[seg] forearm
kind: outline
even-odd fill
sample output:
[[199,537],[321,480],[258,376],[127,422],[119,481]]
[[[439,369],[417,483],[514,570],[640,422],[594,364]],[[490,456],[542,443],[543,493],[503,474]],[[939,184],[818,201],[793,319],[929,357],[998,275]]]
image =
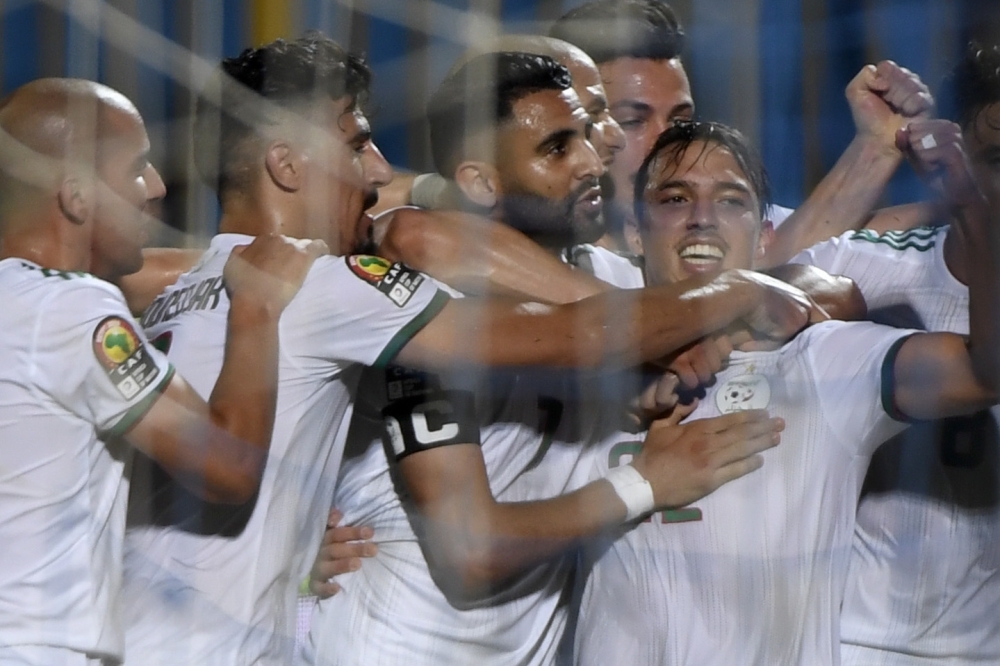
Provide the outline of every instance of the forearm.
[[495,294],[544,303],[569,303],[608,290],[610,286],[591,276],[569,267],[521,233],[506,225],[469,214],[411,209],[391,212],[391,220],[386,221],[379,246],[380,255],[394,261],[401,261],[430,275],[456,289],[470,295]]
[[563,553],[582,542],[619,527],[626,519],[626,508],[609,482],[598,480],[574,492],[547,500],[512,503],[499,503],[491,501],[477,512],[470,512],[467,506],[457,507],[451,520],[433,522],[428,534],[432,544],[430,558],[438,580],[451,587],[447,592],[451,598],[470,600],[484,596],[499,584]]
[[949,233],[959,233],[969,267],[975,267],[965,272],[969,282],[969,334],[968,348],[974,374],[983,390],[995,396],[1000,392],[1000,286],[1000,219],[996,219],[997,212],[988,208],[985,202],[978,202],[965,206],[952,213],[957,219]]
[[816,187],[805,202],[776,230],[774,241],[770,246],[763,261],[764,267],[772,267],[785,263],[799,252],[819,242],[865,225],[891,177],[902,160],[902,154],[892,146],[885,146],[874,140],[856,137],[851,143],[831,170]]
[[168,248],[148,248],[143,251],[144,262],[141,271],[118,279],[118,284],[132,313],[140,314],[151,304],[153,300],[169,286],[175,283],[179,277],[196,263],[201,254],[201,250],[192,250]]
[[229,313],[226,344],[222,368],[208,402],[211,421],[222,429],[266,456],[272,434],[277,393],[278,363],[278,323],[280,314],[247,298],[234,297]]

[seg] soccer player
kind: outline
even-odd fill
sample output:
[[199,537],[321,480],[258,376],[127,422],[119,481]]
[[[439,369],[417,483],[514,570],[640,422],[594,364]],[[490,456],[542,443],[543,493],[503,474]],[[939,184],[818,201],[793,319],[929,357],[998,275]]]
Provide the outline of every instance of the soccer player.
[[[216,83],[199,101],[195,129],[198,169],[218,193],[222,210],[221,231],[200,263],[147,309],[142,323],[167,344],[173,362],[191,372],[196,389],[211,384],[221,357],[219,342],[227,301],[212,309],[199,306],[233,246],[257,234],[279,232],[326,241],[340,256],[319,259],[285,314],[275,442],[259,495],[248,516],[222,516],[211,506],[185,510],[188,500],[182,497],[128,534],[126,590],[134,608],[126,638],[129,651],[146,664],[214,661],[222,664],[289,663],[293,644],[296,591],[319,544],[343,450],[355,390],[363,365],[380,366],[394,360],[417,367],[450,368],[454,363],[588,365],[625,357],[658,358],[741,316],[783,337],[802,326],[807,313],[794,295],[737,272],[712,280],[647,292],[636,325],[622,335],[609,335],[603,325],[613,299],[599,297],[544,312],[506,301],[452,300],[434,281],[401,264],[357,253],[370,245],[371,218],[364,212],[392,173],[374,144],[362,110],[371,77],[365,64],[315,32],[295,41],[278,40],[224,61]],[[707,314],[697,322],[680,314],[691,310],[692,297]]]
[[[580,476],[592,447],[622,426],[623,401],[608,377],[548,377],[530,373],[477,377],[479,405],[469,397],[397,368],[365,377],[335,502],[348,523],[372,525],[380,543],[379,553],[358,572],[338,579],[343,592],[319,606],[313,620],[308,659],[315,664],[469,662],[552,663],[564,624],[571,561],[561,557],[571,546],[621,524],[628,514],[609,479],[584,485]],[[603,165],[586,138],[588,119],[570,85],[568,71],[548,57],[506,52],[475,57],[444,80],[429,104],[432,148],[439,168],[477,208],[522,231],[554,254],[575,242],[596,240],[601,234],[599,202],[593,202]],[[778,424],[761,413],[746,414],[746,419],[705,422],[702,429],[672,429],[656,423],[636,466],[653,485],[656,506],[682,506],[681,496],[704,495],[725,480],[750,471],[754,453],[775,443]],[[691,451],[702,445],[720,452],[710,465],[712,482],[686,463]],[[383,448],[380,411],[389,416],[392,450],[388,460]]]
[[[632,209],[632,190],[637,170],[656,138],[674,119],[694,117],[695,104],[682,60],[685,34],[671,7],[661,0],[593,0],[568,12],[551,26],[550,35],[581,47],[598,65],[613,117],[626,133],[626,146],[609,170],[614,192],[607,198],[609,237],[602,241],[618,251],[642,253]],[[889,61],[864,67],[847,87],[846,94],[856,124],[856,135],[835,166],[787,221],[782,222],[762,264],[767,267],[782,264],[801,249],[866,223],[886,184],[904,157],[894,144],[895,131],[914,118],[926,118],[932,107],[932,97],[917,76]],[[776,225],[791,212],[773,207],[766,214]],[[899,224],[898,212],[885,216],[886,224]]]
[[[733,353],[728,367],[708,386],[692,418],[763,408],[787,421],[783,445],[762,454],[765,463],[760,474],[729,483],[685,511],[688,522],[666,526],[657,514],[599,552],[585,585],[575,653],[580,663],[681,664],[728,663],[771,664],[839,664],[839,625],[856,504],[867,461],[878,445],[904,428],[907,420],[972,413],[997,402],[998,390],[997,346],[1000,324],[995,305],[999,274],[989,269],[969,275],[970,335],[924,334],[866,323],[829,322],[815,325],[778,350],[768,345]],[[763,255],[762,217],[767,193],[763,168],[736,131],[711,123],[678,123],[661,136],[639,172],[636,184],[637,214],[644,236],[648,281],[657,285],[738,266],[749,267]],[[974,266],[994,266],[1000,225],[990,224],[990,209],[969,174],[958,129],[943,120],[912,123],[904,145],[923,166],[941,171],[960,232],[970,239],[965,260]],[[601,476],[630,458],[636,444],[624,441],[610,444],[594,475]],[[700,245],[719,250],[717,261],[693,260],[685,249]]]
[[224,330],[226,361],[206,404],[148,341],[112,281],[140,268],[145,206],[164,195],[163,181],[148,160],[149,143],[141,117],[128,99],[106,86],[82,80],[42,79],[19,88],[0,103],[0,278],[6,306],[0,312],[0,443],[0,538],[4,542],[0,575],[0,665],[116,664],[122,660],[124,607],[120,594],[128,480],[133,447],[157,460],[193,492],[217,502],[244,502],[256,491],[263,469],[274,416],[279,314],[303,278],[319,243],[304,252],[275,237],[261,239],[228,264],[219,291],[228,291],[234,304]]
[[[858,510],[848,587],[842,612],[842,661],[852,666],[871,664],[905,665],[967,663],[1000,664],[1000,620],[995,611],[1000,603],[1000,570],[994,553],[1000,540],[1000,473],[997,460],[998,409],[972,416],[925,424],[912,428],[879,449],[872,458]],[[968,262],[970,237],[965,234],[959,220],[945,226],[878,235],[868,232],[851,233],[812,248],[795,259],[852,277],[863,292],[877,321],[934,331],[969,332],[969,286],[972,272],[993,268]],[[961,127],[973,176],[995,211],[1000,204],[1000,49],[971,45],[951,75],[945,98],[954,100],[954,119]]]

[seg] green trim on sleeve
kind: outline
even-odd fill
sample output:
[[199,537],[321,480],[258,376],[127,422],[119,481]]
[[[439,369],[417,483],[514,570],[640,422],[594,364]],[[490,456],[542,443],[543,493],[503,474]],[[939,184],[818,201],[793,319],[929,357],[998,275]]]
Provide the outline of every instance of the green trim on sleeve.
[[896,380],[895,375],[895,362],[902,345],[915,333],[903,337],[895,341],[886,353],[881,370],[881,398],[882,406],[887,415],[898,422],[911,423],[915,421],[900,410],[896,404],[895,397]]
[[164,392],[175,374],[175,370],[172,365],[168,365],[166,375],[160,383],[141,400],[130,408],[123,416],[114,427],[104,433],[107,437],[120,437],[139,421],[149,410]]
[[385,367],[390,364],[399,352],[410,340],[414,336],[436,316],[452,298],[445,291],[438,290],[425,309],[400,329],[383,349],[373,364],[377,368]]

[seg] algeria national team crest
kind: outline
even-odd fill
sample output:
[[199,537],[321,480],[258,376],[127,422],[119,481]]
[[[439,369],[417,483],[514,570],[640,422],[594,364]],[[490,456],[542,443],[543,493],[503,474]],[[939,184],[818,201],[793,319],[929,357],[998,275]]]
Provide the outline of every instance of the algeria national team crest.
[[718,409],[725,414],[741,411],[764,409],[770,404],[771,390],[768,380],[764,375],[754,373],[751,366],[748,373],[728,380],[721,385],[716,393],[716,404]]

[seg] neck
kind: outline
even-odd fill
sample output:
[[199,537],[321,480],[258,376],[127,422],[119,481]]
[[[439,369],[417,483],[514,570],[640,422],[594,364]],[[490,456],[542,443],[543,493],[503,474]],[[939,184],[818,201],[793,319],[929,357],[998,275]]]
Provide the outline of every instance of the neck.
[[944,261],[949,272],[962,284],[968,286],[969,282],[969,267],[965,258],[969,256],[967,245],[968,241],[962,234],[958,225],[952,224],[946,234],[944,244]]
[[221,205],[222,211],[219,226],[220,233],[237,233],[256,236],[272,233],[278,234],[289,233],[286,221],[288,215],[281,207],[268,205],[266,201],[258,200],[261,195],[229,194],[223,200]]
[[[0,259],[21,258],[53,270],[93,272],[89,240],[81,243],[82,239],[75,237],[82,234],[82,229],[67,227],[59,221],[41,213],[36,216],[30,216],[26,219],[9,218],[0,224],[5,231],[0,239]],[[111,276],[98,275],[106,280]]]

